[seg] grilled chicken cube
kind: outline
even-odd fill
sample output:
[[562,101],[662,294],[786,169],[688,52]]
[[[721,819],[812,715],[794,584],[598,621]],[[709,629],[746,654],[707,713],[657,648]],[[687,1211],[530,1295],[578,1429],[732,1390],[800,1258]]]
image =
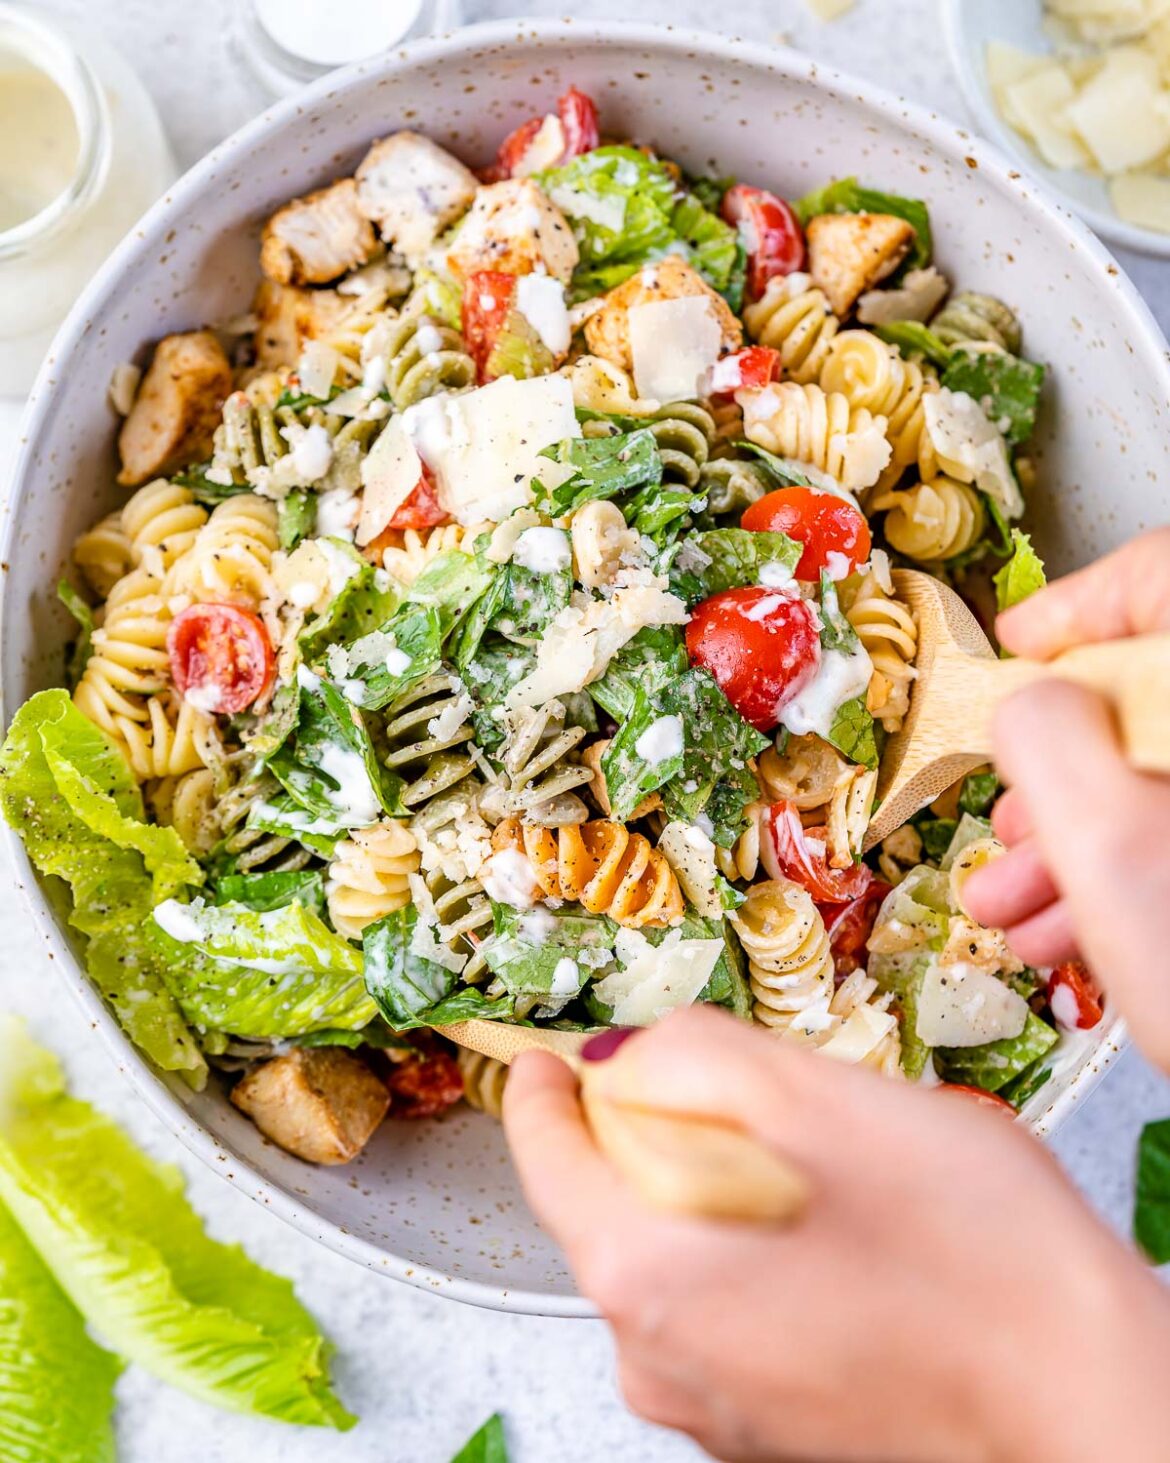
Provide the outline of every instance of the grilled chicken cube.
[[667,300],[694,297],[706,299],[720,326],[723,348],[729,351],[739,350],[743,343],[742,325],[724,299],[685,261],[675,256],[668,256],[640,269],[628,279],[605,295],[602,306],[585,321],[584,332],[590,351],[627,371],[633,370],[633,361],[629,331],[629,312],[634,307]]
[[253,312],[258,319],[255,333],[256,365],[260,370],[269,371],[296,365],[307,343],[328,336],[346,314],[354,308],[354,301],[329,288],[311,289],[279,284],[264,278],[258,287],[253,302]]
[[240,1081],[230,1094],[233,1104],[253,1120],[258,1129],[280,1147],[306,1161],[330,1166],[348,1162],[362,1150],[387,1113],[391,1097],[384,1083],[360,1059],[341,1048],[300,1048],[263,1063]]
[[136,486],[209,454],[224,401],[233,388],[231,365],[215,334],[204,330],[167,336],[159,343],[120,432],[119,445],[122,467],[117,480],[123,485]]
[[895,271],[908,254],[915,240],[915,229],[905,220],[889,214],[822,214],[811,220],[806,231],[809,254],[809,268],[815,285],[824,291],[835,313],[841,317],[847,316],[860,296]]
[[479,189],[474,203],[459,229],[447,257],[449,267],[462,278],[479,271],[494,271],[516,275],[544,271],[567,284],[580,257],[577,244],[567,219],[532,180],[510,179]]
[[479,185],[475,176],[466,166],[430,139],[413,131],[401,131],[374,143],[356,172],[358,207],[379,229],[383,237],[407,257],[417,257],[433,244],[441,232],[459,219],[472,205]]
[[370,259],[377,243],[372,224],[359,207],[355,179],[345,178],[281,207],[266,223],[262,237],[260,263],[264,273],[279,284],[326,284]]

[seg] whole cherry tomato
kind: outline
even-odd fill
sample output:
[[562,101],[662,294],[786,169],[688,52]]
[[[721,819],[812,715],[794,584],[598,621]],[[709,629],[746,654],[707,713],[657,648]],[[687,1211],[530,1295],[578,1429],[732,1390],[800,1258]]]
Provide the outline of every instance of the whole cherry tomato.
[[1058,1024],[1068,1029],[1089,1029],[1098,1024],[1103,1014],[1101,997],[1092,975],[1082,962],[1070,961],[1057,966],[1050,975],[1047,986],[1048,1001]]
[[834,579],[841,579],[868,560],[871,550],[871,533],[865,517],[848,502],[831,492],[800,486],[779,488],[750,505],[742,515],[741,526],[750,531],[781,532],[805,546],[795,572],[797,579],[817,581],[826,568]]
[[780,352],[769,347],[759,346],[750,346],[720,359],[711,370],[710,392],[714,395],[729,395],[742,388],[763,387],[780,376],[781,364]]
[[166,642],[173,681],[180,694],[198,710],[211,714],[233,714],[245,710],[270,688],[274,675],[274,658],[271,643],[262,621],[252,611],[232,604],[207,603],[193,605],[181,612],[170,625]]
[[803,828],[798,810],[789,801],[773,804],[761,832],[761,857],[770,876],[788,878],[805,888],[816,903],[851,904],[864,895],[873,881],[872,871],[863,863],[853,863],[845,869],[834,868],[828,863],[827,830],[823,827]]
[[697,605],[684,632],[690,662],[709,671],[741,717],[764,733],[777,725],[782,707],[814,676],[820,661],[819,634],[812,609],[801,598],[760,587],[744,587],[722,591]]
[[724,220],[738,228],[748,255],[747,292],[752,300],[762,296],[771,278],[794,273],[804,268],[807,256],[804,234],[794,212],[787,203],[765,190],[741,184],[730,188],[722,199],[721,210]]

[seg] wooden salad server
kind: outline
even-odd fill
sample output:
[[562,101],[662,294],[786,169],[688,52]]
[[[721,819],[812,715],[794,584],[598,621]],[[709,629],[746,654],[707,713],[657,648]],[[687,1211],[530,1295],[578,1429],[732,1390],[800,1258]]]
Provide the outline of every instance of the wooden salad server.
[[972,613],[955,592],[926,572],[895,570],[895,588],[914,613],[918,628],[918,648],[908,714],[901,730],[890,737],[883,751],[876,806],[865,840],[865,849],[873,847],[970,771],[989,760],[993,750],[991,730],[994,711],[1002,700],[1025,685],[1051,678],[1069,680],[1098,691],[1112,703],[1128,759],[1140,771],[1170,773],[1170,633],[1152,634],[1076,647],[1049,662],[998,658]]
[[787,1161],[736,1124],[709,1114],[681,1114],[654,1108],[650,1094],[644,1107],[615,1103],[599,1095],[592,1080],[599,1067],[579,1058],[586,1035],[474,1020],[441,1028],[443,1035],[455,1043],[507,1063],[523,1050],[539,1049],[553,1053],[570,1065],[581,1082],[581,1103],[597,1146],[647,1205],[674,1213],[706,1218],[772,1223],[792,1222],[805,1210],[810,1192],[808,1181]]

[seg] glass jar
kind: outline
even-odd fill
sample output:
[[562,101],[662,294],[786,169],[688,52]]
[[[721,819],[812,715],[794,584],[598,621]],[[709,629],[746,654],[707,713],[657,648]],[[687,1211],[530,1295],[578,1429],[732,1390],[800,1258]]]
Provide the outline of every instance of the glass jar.
[[106,42],[84,29],[15,4],[0,3],[0,397],[26,394],[52,337],[83,287],[123,235],[175,177],[175,164],[151,99],[133,71]]

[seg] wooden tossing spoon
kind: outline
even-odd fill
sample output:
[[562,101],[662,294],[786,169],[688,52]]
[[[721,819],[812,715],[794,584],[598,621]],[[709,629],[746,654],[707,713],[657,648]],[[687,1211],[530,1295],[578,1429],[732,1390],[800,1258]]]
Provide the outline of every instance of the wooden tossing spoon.
[[883,751],[877,805],[863,845],[869,850],[992,754],[992,718],[998,704],[1017,689],[1041,679],[1058,678],[1073,681],[1100,692],[1112,703],[1127,756],[1135,769],[1170,773],[1170,634],[1153,634],[1077,647],[1048,662],[998,658],[971,612],[956,593],[927,573],[898,569],[893,575],[898,593],[910,606],[918,625],[918,648],[909,711],[901,731],[891,736]]
[[654,1108],[650,1095],[645,1106],[619,1104],[599,1095],[592,1080],[599,1067],[579,1058],[584,1035],[474,1020],[440,1028],[442,1034],[457,1044],[508,1063],[523,1050],[539,1049],[553,1053],[570,1065],[580,1080],[582,1106],[597,1145],[648,1205],[677,1214],[716,1219],[777,1223],[791,1222],[806,1208],[810,1192],[809,1183],[792,1165],[737,1125],[708,1114],[679,1114]]

